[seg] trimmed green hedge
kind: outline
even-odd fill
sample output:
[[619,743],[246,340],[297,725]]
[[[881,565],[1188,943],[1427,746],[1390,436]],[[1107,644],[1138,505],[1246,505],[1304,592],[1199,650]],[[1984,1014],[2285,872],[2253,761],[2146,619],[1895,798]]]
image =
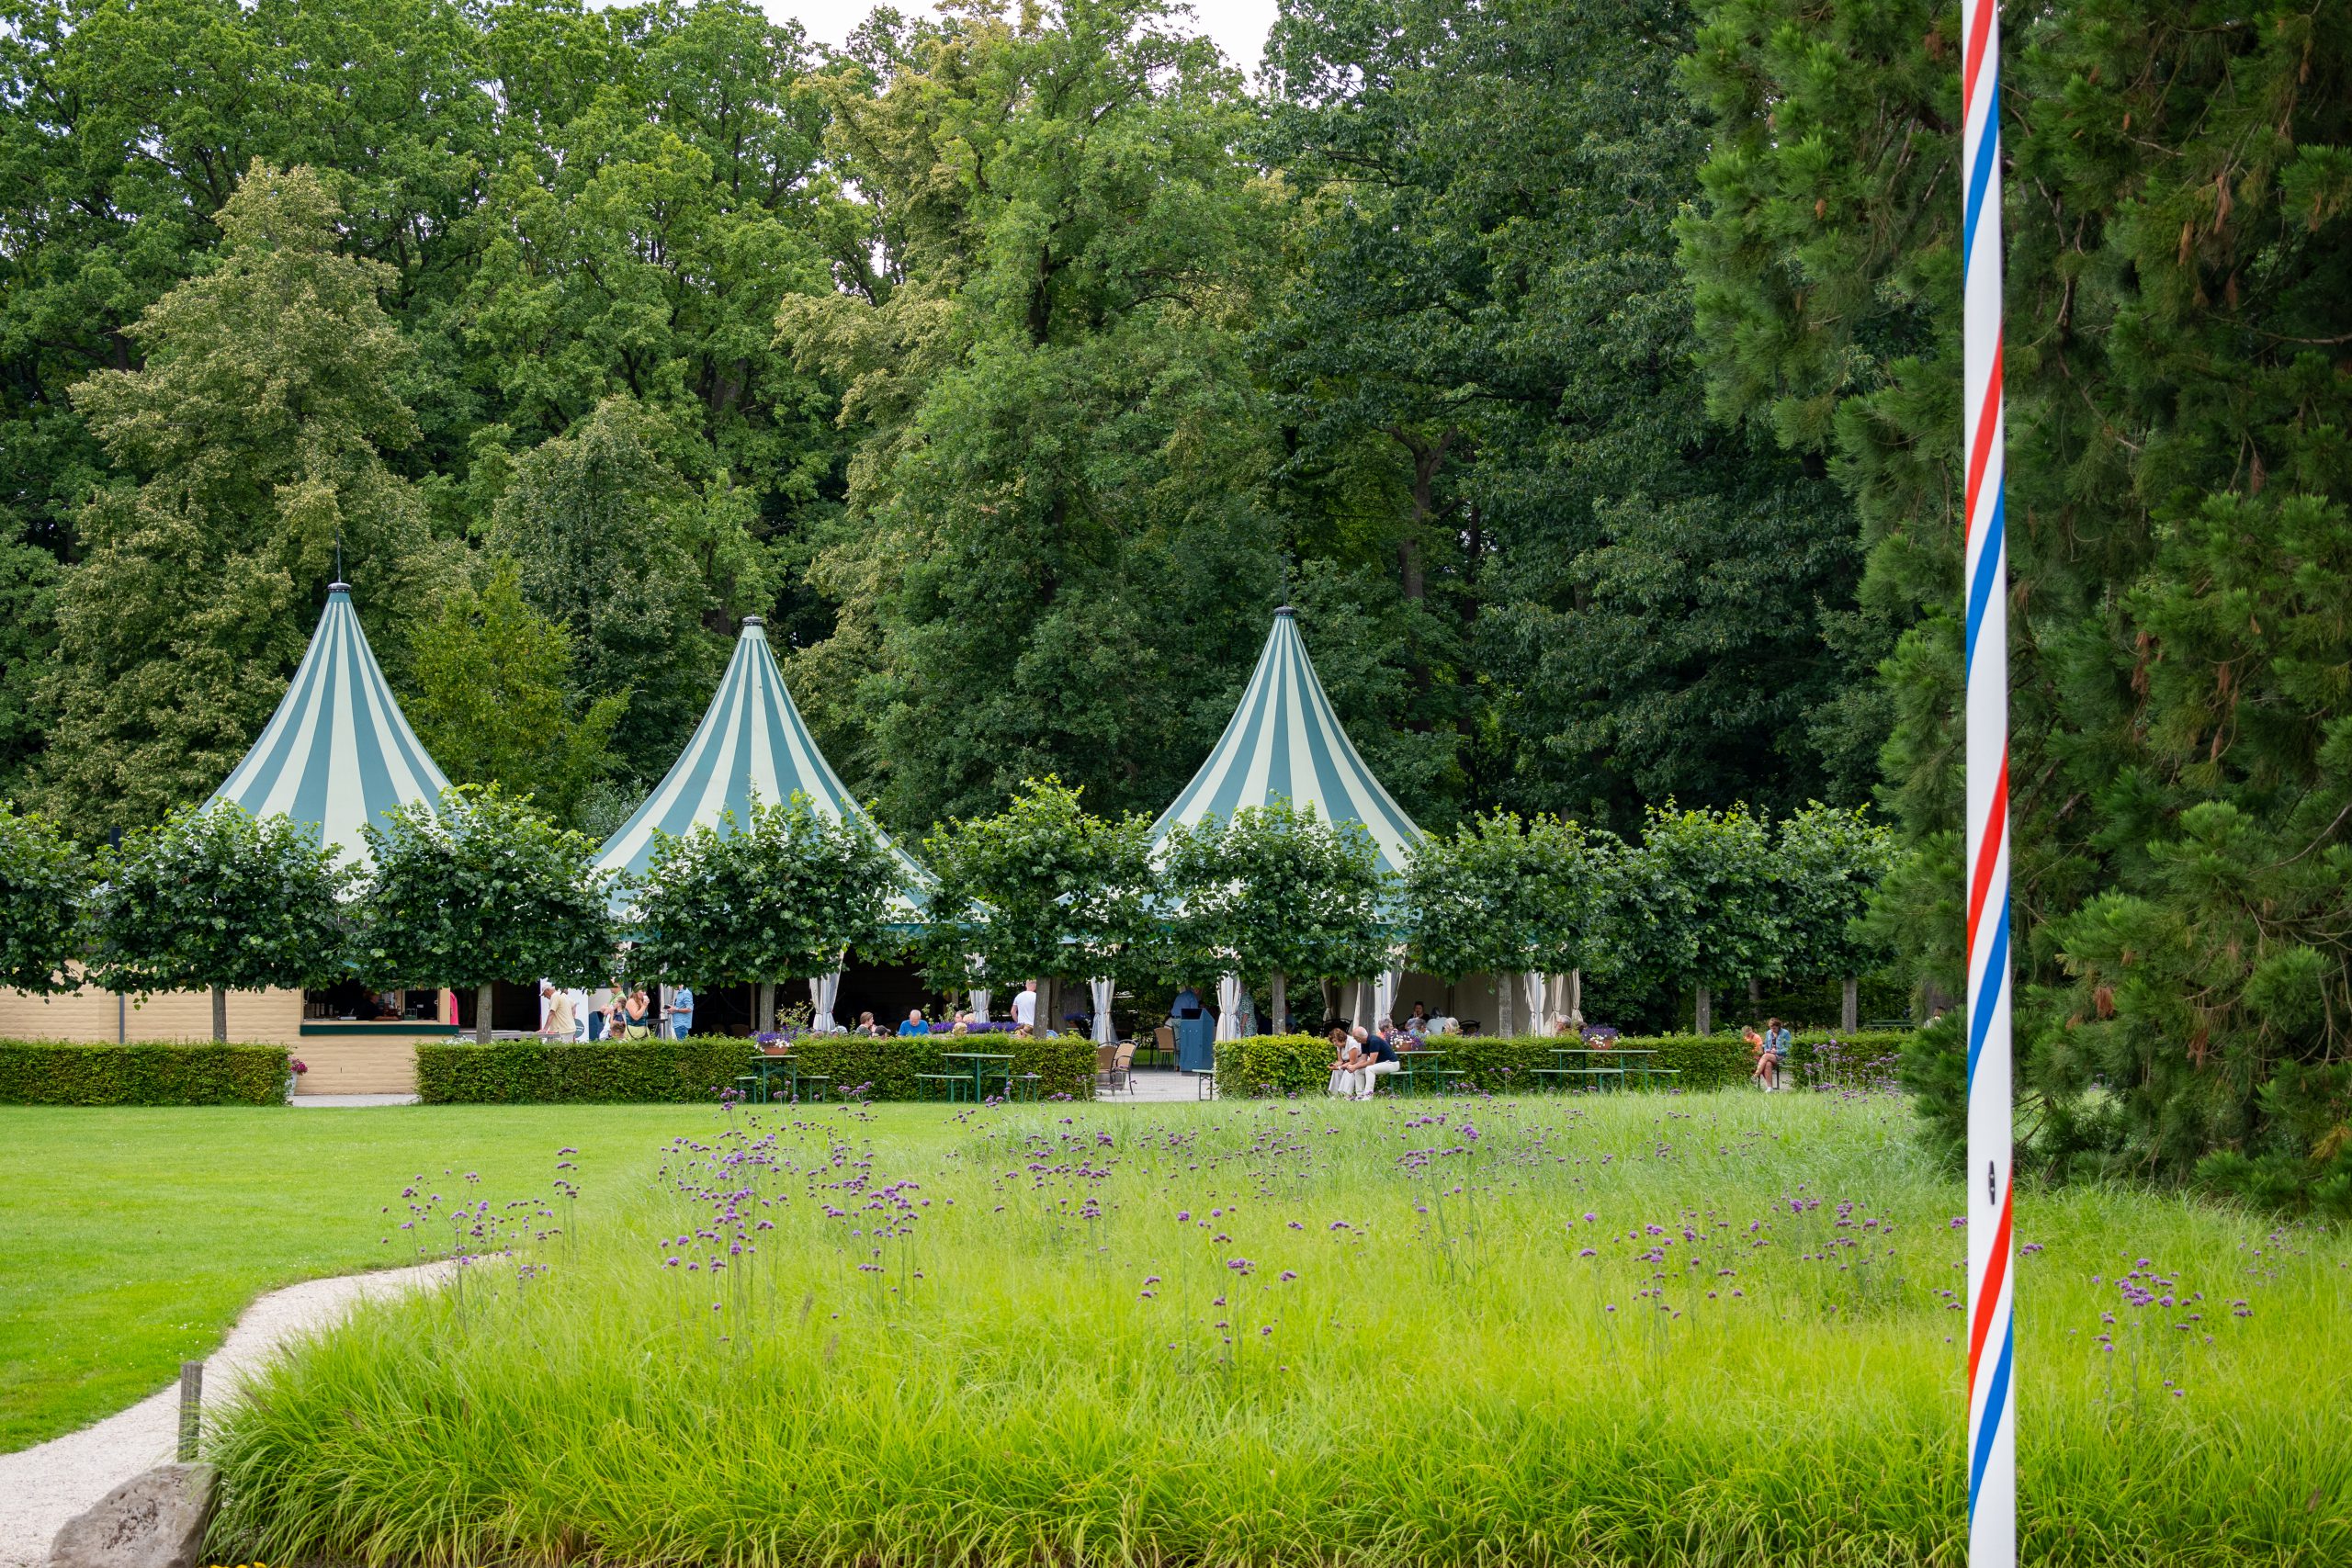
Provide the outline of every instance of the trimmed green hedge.
[[872,1038],[851,1035],[804,1037],[793,1044],[804,1072],[830,1074],[836,1093],[865,1085],[865,1098],[876,1100],[910,1100],[921,1099],[915,1075],[945,1071],[944,1053],[953,1048],[1012,1055],[1014,1075],[1038,1074],[1040,1098],[1091,1099],[1096,1080],[1093,1043],[1081,1036],[1017,1041],[999,1032],[966,1037],[923,1036]]
[[646,1040],[553,1043],[527,1040],[495,1042],[487,1045],[466,1042],[426,1042],[416,1047],[419,1099],[427,1103],[500,1103],[686,1102],[708,1100],[742,1073],[750,1047],[744,1041],[714,1037],[673,1041]]
[[[1217,1078],[1221,1095],[1251,1096],[1317,1091],[1328,1087],[1332,1049],[1324,1036],[1258,1036],[1218,1046]],[[1791,1053],[1790,1076],[1797,1086],[1857,1085],[1891,1080],[1895,1059],[1911,1032],[1834,1033],[1825,1032],[1797,1034]],[[1528,1089],[1533,1068],[1554,1066],[1553,1049],[1568,1043],[1561,1038],[1454,1036],[1441,1041],[1447,1066],[1464,1071],[1464,1087],[1492,1093]],[[1620,1037],[1618,1047],[1655,1050],[1652,1066],[1679,1072],[1676,1088],[1692,1091],[1745,1084],[1753,1066],[1747,1043],[1736,1034]]]
[[0,1104],[101,1106],[109,1105],[178,1106],[282,1104],[286,1099],[289,1053],[286,1047],[254,1043],[86,1043],[33,1041],[0,1041]]
[[[748,1071],[752,1046],[746,1040],[712,1036],[682,1041],[604,1041],[588,1043],[498,1042],[486,1045],[465,1042],[424,1042],[416,1049],[419,1097],[426,1103],[693,1102],[708,1100]],[[865,1097],[878,1101],[919,1099],[916,1074],[944,1070],[946,1038],[804,1037],[794,1047],[804,1072],[830,1075],[836,1093],[865,1085]],[[1010,1051],[1015,1073],[1038,1072],[1041,1094],[1091,1099],[1094,1079],[1093,1047],[1082,1038],[1012,1042],[1001,1036],[980,1036],[971,1049]]]

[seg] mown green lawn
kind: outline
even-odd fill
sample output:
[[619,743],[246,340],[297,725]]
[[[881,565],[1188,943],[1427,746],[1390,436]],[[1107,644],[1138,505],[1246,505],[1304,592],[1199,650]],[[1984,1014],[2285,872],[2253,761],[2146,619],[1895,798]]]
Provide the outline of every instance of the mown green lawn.
[[575,1145],[583,1211],[591,1213],[659,1166],[659,1145],[682,1130],[706,1128],[711,1112],[695,1107],[415,1107],[348,1110],[0,1108],[0,1451],[12,1451],[113,1413],[175,1379],[180,1360],[207,1355],[256,1294],[300,1280],[415,1261],[413,1241],[387,1226],[380,1211],[417,1175],[456,1194],[469,1171],[503,1197],[549,1190],[559,1147]]

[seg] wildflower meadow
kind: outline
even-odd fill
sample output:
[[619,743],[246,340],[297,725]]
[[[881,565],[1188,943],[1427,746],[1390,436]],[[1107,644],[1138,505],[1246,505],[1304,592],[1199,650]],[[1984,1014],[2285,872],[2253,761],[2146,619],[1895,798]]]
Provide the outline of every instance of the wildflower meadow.
[[[368,1310],[281,1362],[213,1437],[228,1499],[214,1547],[266,1561],[702,1563],[1958,1563],[1962,1554],[1962,1255],[1953,1180],[1918,1152],[1906,1103],[1883,1092],[1397,1101],[718,1110],[603,1191],[596,1160],[564,1146],[524,1191],[435,1178],[385,1194],[378,1245],[390,1254],[467,1258],[447,1288]],[[2352,1559],[2352,1463],[2345,1438],[2352,1253],[2341,1236],[2143,1190],[2086,1185],[2020,1196],[2021,1550],[2037,1562],[2321,1563]]]

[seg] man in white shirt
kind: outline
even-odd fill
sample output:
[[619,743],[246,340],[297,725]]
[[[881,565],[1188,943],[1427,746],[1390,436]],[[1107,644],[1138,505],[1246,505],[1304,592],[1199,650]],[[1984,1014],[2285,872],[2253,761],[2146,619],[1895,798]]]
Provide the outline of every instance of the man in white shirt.
[[1026,982],[1023,990],[1016,995],[1012,1003],[1012,1017],[1016,1026],[1035,1028],[1037,1002],[1037,982],[1033,979]]

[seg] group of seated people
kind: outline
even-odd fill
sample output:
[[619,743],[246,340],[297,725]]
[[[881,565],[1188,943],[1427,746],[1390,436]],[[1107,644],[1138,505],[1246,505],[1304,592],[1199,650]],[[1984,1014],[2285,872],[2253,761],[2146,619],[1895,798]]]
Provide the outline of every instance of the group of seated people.
[[[942,1034],[964,1036],[984,1027],[977,1014],[968,1010],[955,1011],[934,1023],[921,1008],[915,1008],[898,1027],[896,1033],[902,1038]],[[1011,1030],[990,1031],[1015,1041],[1057,1037],[1053,1031],[1037,1032],[1029,1022],[1017,1022]],[[872,1013],[865,1012],[852,1032],[881,1037],[888,1032],[875,1022]]]

